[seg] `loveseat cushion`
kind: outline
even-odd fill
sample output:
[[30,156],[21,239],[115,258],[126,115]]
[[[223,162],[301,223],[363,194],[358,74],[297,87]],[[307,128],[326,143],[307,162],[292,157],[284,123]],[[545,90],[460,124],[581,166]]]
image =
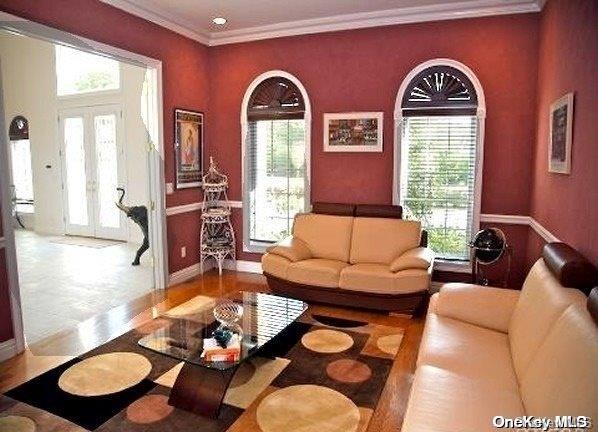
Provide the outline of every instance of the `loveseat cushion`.
[[512,365],[508,336],[504,333],[487,329],[430,312],[427,317],[417,361],[417,366],[426,365],[433,366],[453,372],[471,379],[514,392],[518,392],[518,383]]
[[287,279],[287,274],[288,268],[292,261],[282,256],[271,253],[267,253],[263,255],[261,260],[262,264],[262,269],[264,273],[283,279]]
[[598,420],[598,376],[595,369],[598,364],[598,328],[583,304],[573,304],[562,313],[531,360],[532,366],[525,373],[521,382],[521,391],[526,413],[534,416],[551,417],[557,415],[587,416]]
[[391,262],[390,269],[393,273],[401,270],[412,269],[412,268],[427,269],[432,265],[434,258],[434,253],[431,249],[424,247],[419,247],[410,249],[400,255]]
[[317,258],[294,262],[290,264],[287,271],[287,280],[301,284],[335,288],[339,286],[339,281],[341,270],[349,265],[346,262]]
[[383,294],[391,294],[410,293],[422,291],[428,289],[430,278],[430,272],[420,269],[413,269],[396,272],[391,272],[388,265],[381,264],[361,263],[345,267],[341,272],[339,286],[342,289]]
[[290,236],[275,244],[267,248],[268,252],[284,257],[293,262],[312,258],[312,255],[306,243],[301,240],[301,239]]
[[421,237],[421,222],[396,219],[360,217],[356,217],[353,224],[353,229],[350,252],[350,261],[352,264],[361,263],[372,263],[389,265],[393,260],[408,250],[419,246]]
[[509,326],[509,338],[515,371],[520,382],[529,366],[532,358],[545,339],[550,329],[567,307],[574,303],[586,305],[586,298],[581,291],[571,288],[564,288],[553,275],[545,264],[543,259],[539,259],[531,269],[523,285],[519,300],[513,313]]
[[321,214],[298,214],[295,218],[293,229],[293,236],[303,241],[310,251],[313,257],[348,262],[351,240],[351,236],[354,217],[325,215]]
[[496,431],[492,424],[493,417],[497,415],[508,417],[515,417],[525,415],[519,394],[515,391],[504,389],[485,382],[477,381],[454,372],[432,366],[422,365],[417,369],[411,391],[408,407],[406,411],[401,432],[473,432]]

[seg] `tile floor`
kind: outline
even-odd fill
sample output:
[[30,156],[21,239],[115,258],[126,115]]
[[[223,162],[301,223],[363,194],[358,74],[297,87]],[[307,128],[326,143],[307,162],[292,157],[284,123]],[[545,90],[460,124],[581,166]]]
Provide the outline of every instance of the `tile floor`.
[[105,312],[114,307],[126,303],[151,291],[154,283],[151,265],[151,250],[145,253],[139,267],[130,266],[138,245],[123,243],[102,248],[96,248],[66,244],[58,244],[51,241],[57,237],[40,235],[30,231],[17,230],[16,239],[20,286],[26,340],[30,344],[63,330],[71,328],[95,315]]

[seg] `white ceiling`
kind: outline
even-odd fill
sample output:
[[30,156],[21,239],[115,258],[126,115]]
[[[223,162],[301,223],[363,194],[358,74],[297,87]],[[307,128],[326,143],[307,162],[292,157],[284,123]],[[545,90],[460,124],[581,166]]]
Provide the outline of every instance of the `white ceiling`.
[[[285,36],[404,23],[512,13],[537,12],[541,9],[545,0],[173,0],[101,0],[104,2],[151,21],[209,45],[216,45]],[[214,17],[224,17],[229,21],[223,26],[217,26],[212,23]]]

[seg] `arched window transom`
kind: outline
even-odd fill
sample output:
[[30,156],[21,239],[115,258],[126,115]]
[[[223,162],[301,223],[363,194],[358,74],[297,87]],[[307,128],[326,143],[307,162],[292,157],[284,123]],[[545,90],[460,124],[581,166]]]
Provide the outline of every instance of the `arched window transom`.
[[273,77],[265,80],[259,84],[253,92],[250,99],[248,109],[248,120],[253,121],[264,119],[270,120],[273,119],[300,119],[304,118],[305,112],[305,104],[300,91],[297,86],[287,79],[282,77]]
[[14,117],[10,124],[9,129],[9,139],[12,141],[25,140],[29,139],[29,126],[28,121],[24,116],[19,115],[19,116]]

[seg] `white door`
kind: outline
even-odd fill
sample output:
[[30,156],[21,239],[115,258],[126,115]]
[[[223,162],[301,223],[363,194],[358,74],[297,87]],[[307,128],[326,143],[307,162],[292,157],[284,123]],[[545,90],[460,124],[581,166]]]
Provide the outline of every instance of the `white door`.
[[118,104],[65,110],[59,116],[62,141],[62,153],[65,229],[66,234],[121,240],[127,240],[127,228],[126,217],[115,205],[118,195],[116,188],[124,185],[124,151],[122,143],[122,112]]

